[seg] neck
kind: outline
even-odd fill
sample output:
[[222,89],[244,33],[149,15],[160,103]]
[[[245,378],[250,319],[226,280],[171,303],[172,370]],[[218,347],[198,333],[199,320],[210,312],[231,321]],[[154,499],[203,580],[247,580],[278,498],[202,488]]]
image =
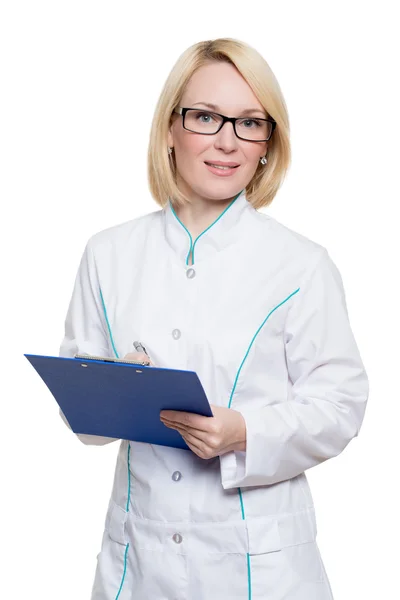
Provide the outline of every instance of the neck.
[[208,203],[201,203],[189,204],[177,208],[175,212],[180,220],[185,226],[191,234],[193,239],[195,239],[216,220],[233,200],[233,198],[228,200],[214,200]]
[[200,196],[191,199],[191,204],[188,203],[183,206],[176,207],[175,212],[180,220],[188,230],[194,240],[217,219],[233,200],[237,194],[233,197],[226,199],[218,200],[205,198]]

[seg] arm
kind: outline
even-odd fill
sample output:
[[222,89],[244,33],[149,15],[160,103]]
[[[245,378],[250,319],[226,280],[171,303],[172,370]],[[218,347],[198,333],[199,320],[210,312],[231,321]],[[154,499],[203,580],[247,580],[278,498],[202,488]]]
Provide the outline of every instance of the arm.
[[[105,320],[95,262],[90,239],[82,256],[65,322],[65,335],[60,347],[59,356],[72,357],[77,353],[91,354],[106,357],[111,355],[108,338],[107,324]],[[85,444],[96,445],[103,445],[115,441],[115,438],[111,438],[84,434],[77,434],[78,438]],[[65,416],[60,409],[60,415],[69,428],[70,426]]]
[[369,392],[368,379],[350,326],[341,276],[325,248],[316,265],[301,286],[298,294],[288,312],[284,335],[287,368],[292,385],[290,396],[282,402],[267,406],[260,410],[240,410],[246,422],[246,452],[234,451],[220,457],[223,489],[244,486],[269,485],[294,477],[314,466],[338,455],[358,433],[363,420]]

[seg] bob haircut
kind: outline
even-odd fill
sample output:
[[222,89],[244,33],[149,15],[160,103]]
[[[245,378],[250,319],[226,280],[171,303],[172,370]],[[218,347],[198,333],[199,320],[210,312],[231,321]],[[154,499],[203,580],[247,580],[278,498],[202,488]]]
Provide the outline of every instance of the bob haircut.
[[276,127],[271,138],[267,143],[268,165],[259,164],[254,175],[246,187],[246,199],[257,209],[269,205],[283,182],[291,161],[291,152],[289,136],[289,119],[286,104],[278,82],[265,59],[252,47],[238,40],[230,38],[220,38],[214,40],[202,41],[191,46],[178,58],[165,83],[156,106],[151,128],[148,150],[148,182],[151,194],[158,204],[164,208],[169,198],[174,207],[190,202],[188,198],[179,191],[176,181],[176,166],[174,153],[168,155],[168,131],[171,125],[173,111],[179,104],[185,88],[191,77],[200,67],[212,61],[232,63],[248,84],[264,109],[276,122]]

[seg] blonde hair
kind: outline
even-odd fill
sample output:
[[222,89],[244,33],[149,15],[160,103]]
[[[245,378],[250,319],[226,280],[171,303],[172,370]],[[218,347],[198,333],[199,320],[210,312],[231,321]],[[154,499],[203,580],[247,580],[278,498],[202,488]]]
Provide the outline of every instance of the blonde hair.
[[267,206],[271,203],[283,181],[290,165],[291,157],[289,134],[289,119],[286,104],[278,82],[265,59],[252,47],[238,40],[230,38],[221,38],[213,40],[203,41],[190,47],[181,55],[172,69],[165,83],[156,106],[151,128],[148,152],[148,181],[151,194],[157,203],[164,207],[170,198],[174,206],[186,204],[189,200],[179,191],[176,181],[176,166],[173,154],[167,155],[168,133],[174,108],[178,106],[186,86],[192,75],[202,66],[212,61],[226,62],[234,65],[246,81],[265,110],[276,122],[276,127],[271,138],[268,142],[268,162],[266,166],[259,164],[253,177],[246,187],[246,198],[256,209]]

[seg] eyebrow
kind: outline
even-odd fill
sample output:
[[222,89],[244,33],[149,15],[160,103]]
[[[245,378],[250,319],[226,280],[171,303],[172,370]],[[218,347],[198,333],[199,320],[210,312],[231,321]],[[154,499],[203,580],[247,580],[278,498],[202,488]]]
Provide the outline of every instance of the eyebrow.
[[[261,110],[257,108],[252,108],[250,109],[246,109],[241,112],[241,116],[249,115],[257,112],[263,115],[264,119],[266,117],[265,113]],[[215,111],[219,111],[220,109],[215,105],[211,103],[203,102],[198,102],[192,105],[194,106],[197,104],[203,104],[203,105],[208,107]]]

